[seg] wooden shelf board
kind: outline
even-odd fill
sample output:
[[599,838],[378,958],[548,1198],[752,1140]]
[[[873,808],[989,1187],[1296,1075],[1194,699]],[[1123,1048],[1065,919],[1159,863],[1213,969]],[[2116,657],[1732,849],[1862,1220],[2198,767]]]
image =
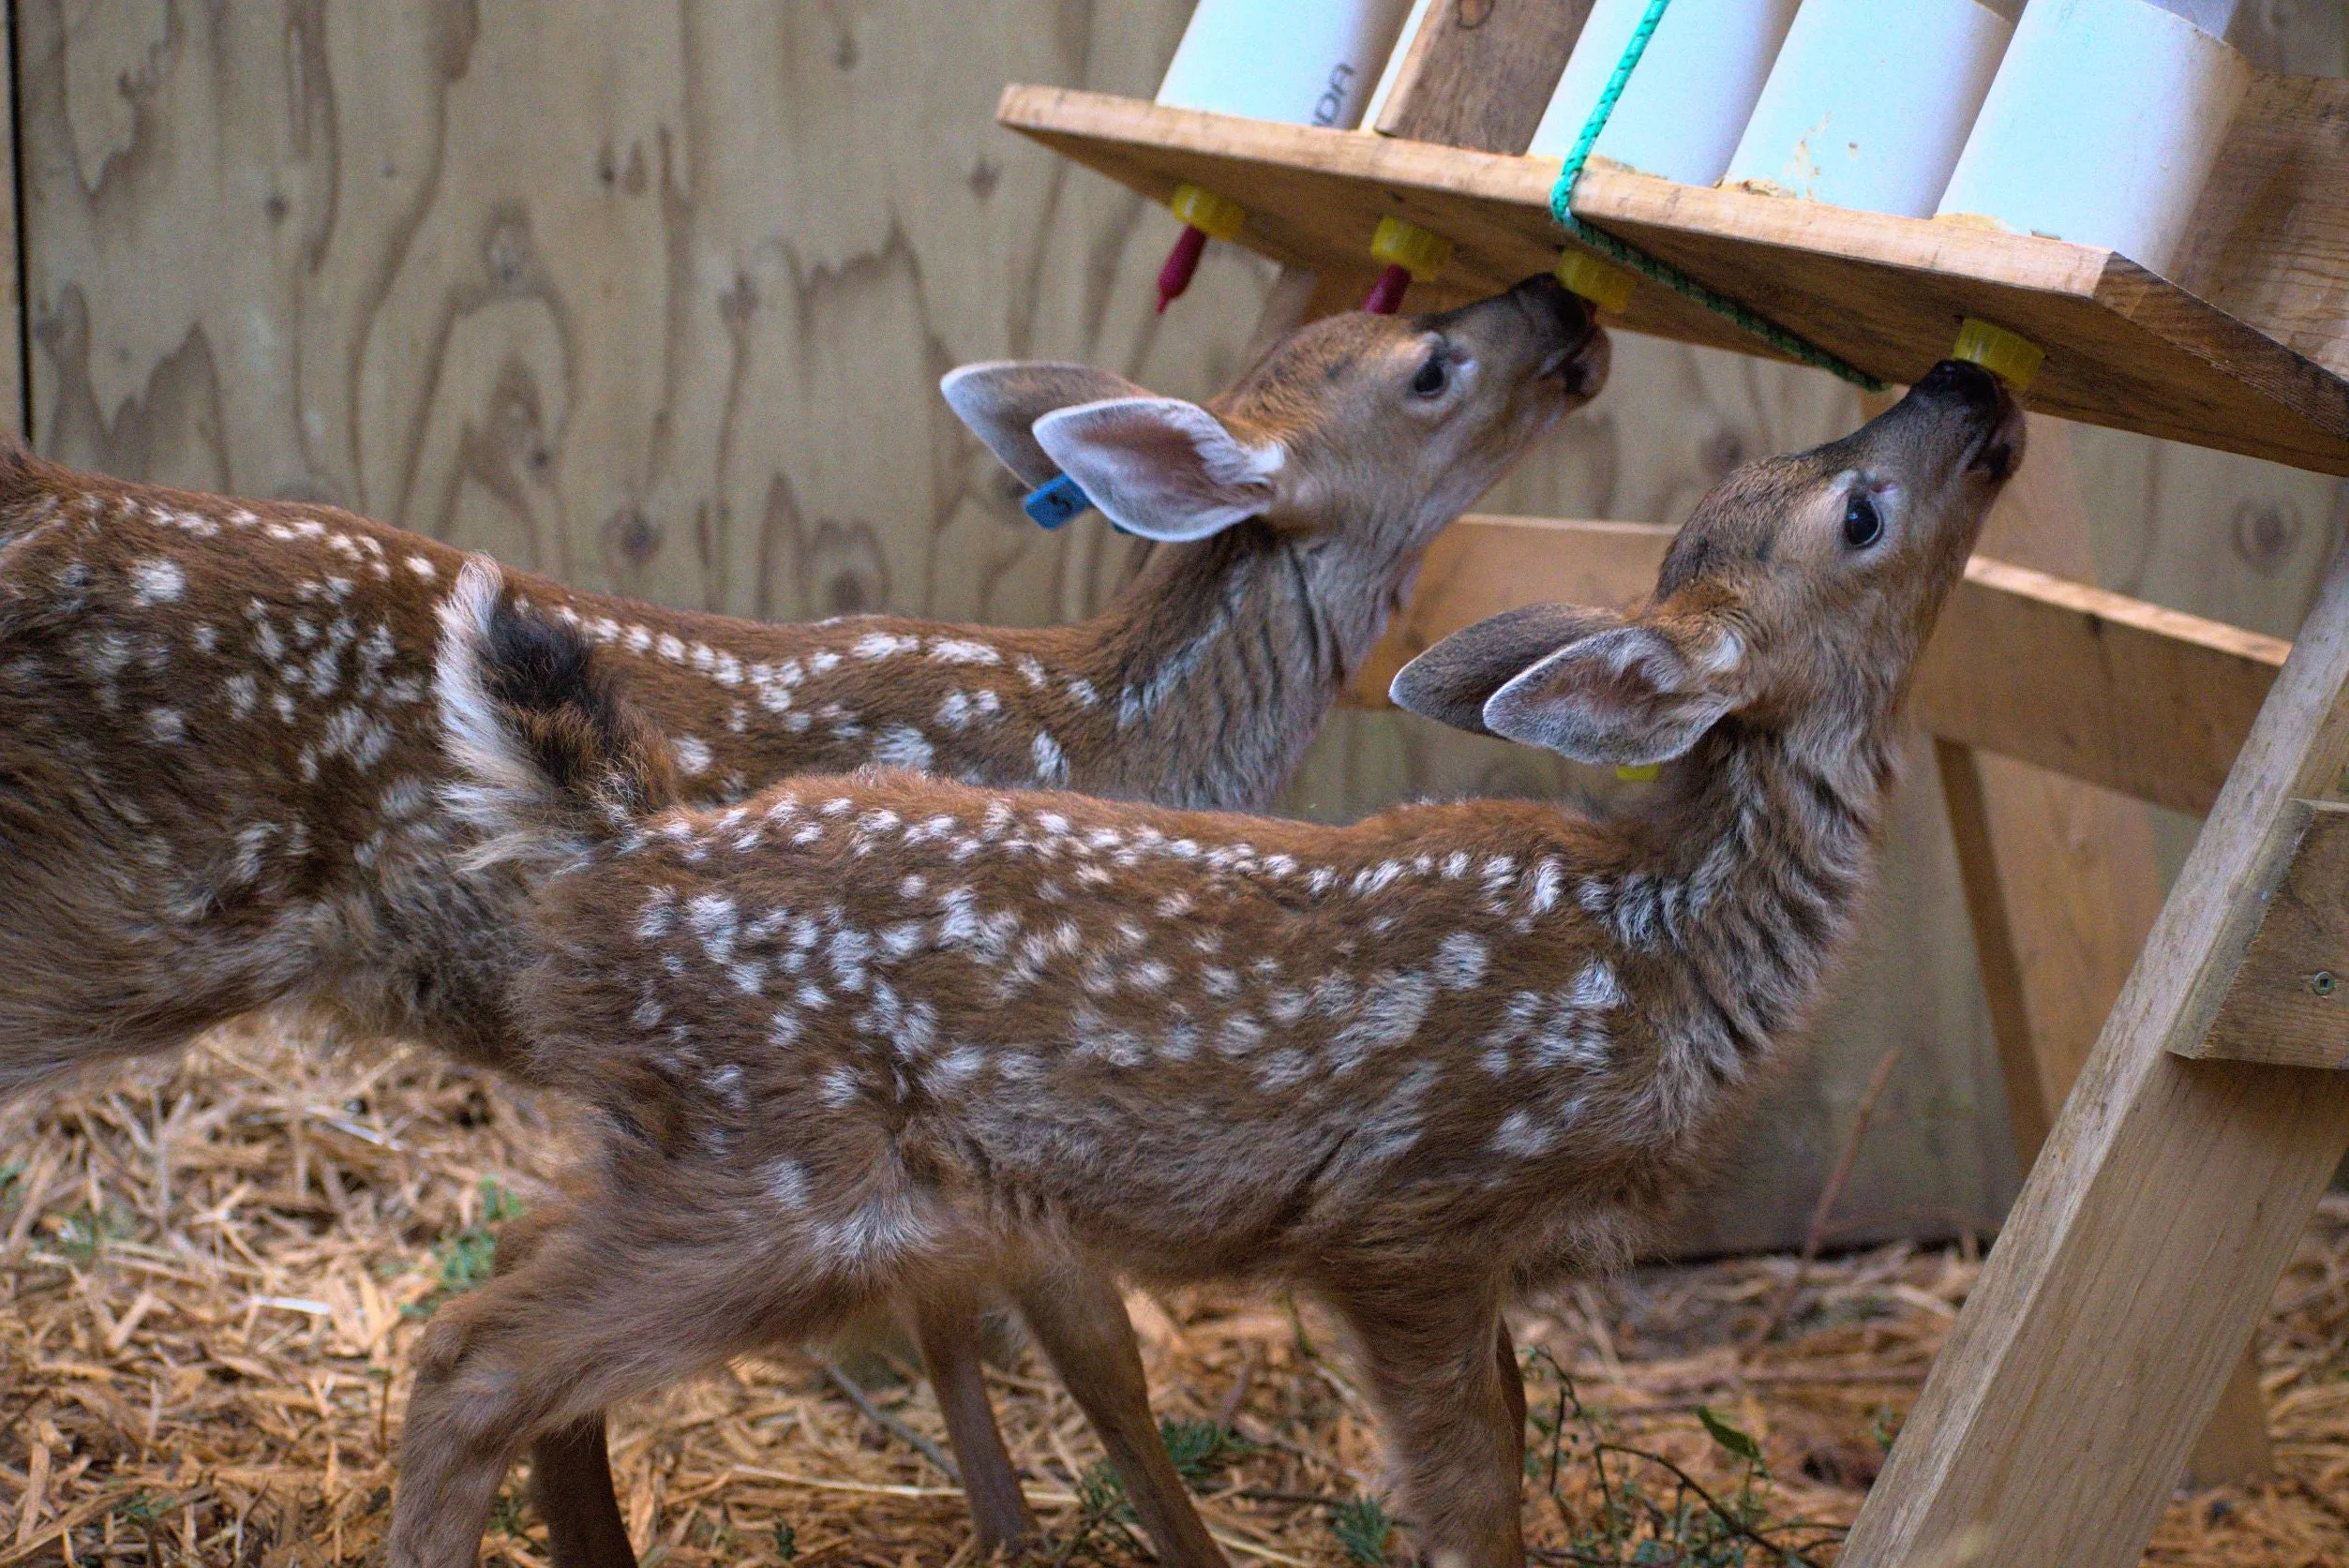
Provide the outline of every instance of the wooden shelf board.
[[[2048,351],[2029,401],[2045,412],[2339,473],[2349,473],[2349,381],[2236,318],[2108,250],[1961,224],[1885,217],[1769,196],[1680,186],[1620,171],[1593,169],[1577,191],[1577,213],[1891,382],[1908,382],[1949,351],[1959,317],[1972,313],[2027,336]],[[1066,88],[1011,86],[997,110],[999,122],[1158,201],[1189,180],[1246,204],[1251,217],[1241,243],[1278,261],[1311,268],[1361,270],[1377,218],[1393,213],[1447,236],[1458,248],[1444,277],[1413,291],[1414,306],[1432,308],[1492,291],[1553,264],[1563,240],[1547,210],[1559,162],[1204,113]],[[1644,281],[1617,324],[1625,329],[1748,352],[1769,351],[1713,312]]]

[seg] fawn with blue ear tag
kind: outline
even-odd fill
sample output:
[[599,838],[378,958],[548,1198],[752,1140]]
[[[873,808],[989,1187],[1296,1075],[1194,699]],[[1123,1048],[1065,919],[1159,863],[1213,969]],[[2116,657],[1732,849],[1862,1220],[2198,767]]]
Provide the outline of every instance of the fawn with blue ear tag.
[[[351,1032],[426,1040],[474,1063],[530,1077],[532,1059],[508,1002],[527,879],[481,859],[478,835],[435,807],[460,781],[441,742],[431,685],[438,617],[466,559],[441,543],[318,504],[233,500],[78,474],[16,451],[0,453],[0,1094],[82,1066],[174,1048],[213,1023],[277,1005],[326,1008]],[[1429,537],[1604,380],[1608,348],[1585,311],[1553,284],[1533,283],[1450,313],[1386,322],[1338,318],[1291,335],[1220,397],[1192,405],[1085,366],[1000,363],[954,371],[942,390],[979,438],[1030,487],[1065,474],[1129,532],[1170,542],[1106,611],[1081,624],[1030,631],[874,616],[776,626],[586,593],[515,573],[513,603],[563,629],[663,735],[680,799],[720,808],[788,775],[892,764],[993,787],[1063,786],[1182,806],[1267,806],[1388,616]],[[1105,1436],[1145,1526],[1169,1561],[1219,1561],[1159,1443],[1117,1292],[1106,1278],[1030,1290],[1005,1267],[967,1291],[904,1303],[937,1382],[984,1541],[1009,1544],[1031,1526],[980,1381],[978,1313],[1010,1294]],[[602,1568],[631,1561],[595,1420],[545,1435],[531,1481],[562,1568]],[[523,1258],[547,1209],[510,1231],[501,1256]]]
[[1697,507],[1642,608],[1522,610],[1455,634],[1397,676],[1403,706],[1592,763],[1662,767],[1641,815],[1597,821],[1543,801],[1408,806],[1342,828],[943,782],[903,771],[794,780],[724,814],[678,806],[664,788],[659,745],[579,661],[537,653],[574,635],[515,606],[491,566],[471,564],[445,609],[436,685],[469,830],[534,889],[511,1006],[533,1043],[532,1070],[600,1110],[579,1200],[516,1270],[439,1313],[419,1353],[390,1544],[398,1568],[469,1564],[508,1465],[532,1437],[728,1357],[818,1333],[880,1297],[953,1295],[1012,1260],[1032,1290],[1103,1277],[1279,1281],[1319,1294],[1349,1326],[1387,1437],[1399,1505],[1431,1561],[1499,1568],[1520,1564],[1521,1393],[1497,1348],[1504,1295],[1619,1262],[1694,1184],[1818,994],[1872,868],[1910,670],[2023,442],[2020,411],[1986,371],[1952,362],[1851,438],[1736,470]]

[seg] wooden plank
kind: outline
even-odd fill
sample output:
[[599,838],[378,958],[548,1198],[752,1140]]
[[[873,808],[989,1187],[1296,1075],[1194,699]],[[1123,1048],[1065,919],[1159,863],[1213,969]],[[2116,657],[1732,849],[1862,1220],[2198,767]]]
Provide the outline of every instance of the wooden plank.
[[[2050,413],[2349,474],[2349,381],[2109,250],[1957,223],[1883,217],[1745,192],[1683,187],[1617,170],[1593,169],[1577,191],[1577,212],[1727,293],[1763,304],[1774,320],[1892,382],[1909,381],[1947,351],[1959,317],[1981,314],[2039,341],[2049,352],[2033,390],[2034,405]],[[1380,217],[1393,212],[1453,239],[1458,249],[1438,291],[1484,292],[1551,264],[1562,241],[1547,212],[1558,161],[1441,148],[1416,142],[1204,114],[1098,95],[1013,86],[1003,96],[998,120],[1157,199],[1186,179],[1220,190],[1251,209],[1244,243],[1281,261],[1314,265],[1357,254]],[[1639,286],[1622,318],[1627,329],[1755,352],[1760,349],[1715,315],[1658,286]]]
[[[1384,101],[1378,127],[1383,132],[1445,145],[1520,153],[1531,139],[1591,0],[1438,0],[1412,35],[1398,41],[1408,56]],[[1334,263],[1317,273],[1285,265],[1250,341],[1252,353],[1306,321],[1361,306],[1382,269],[1364,249],[1344,265]]]
[[[2027,1170],[2104,1021],[2160,909],[2162,890],[2151,822],[2143,804],[2088,784],[1984,751],[1937,743],[1947,804],[2008,1086],[2018,1159]],[[1983,554],[2064,578],[2088,580],[2095,575],[2094,550],[2072,449],[2072,426],[2034,414],[2030,421],[2028,462],[2000,495],[1977,545]],[[1998,995],[2001,948],[2012,958],[2013,997]],[[1961,701],[1972,695],[1969,682],[1944,682]],[[2254,712],[2264,683],[2242,711]]]
[[1935,740],[1934,753],[1976,947],[1978,963],[2006,1089],[2010,1123],[2021,1166],[2027,1171],[2041,1148],[2063,1096],[2052,1088],[2049,1055],[2035,1032],[2018,929],[2025,925],[2015,906],[2023,901],[2008,888],[1991,803],[1992,789],[1979,763],[1985,754],[1955,742]]
[[[2004,1073],[2018,1162],[2028,1171],[2161,912],[2162,890],[2151,808],[2117,794],[1984,751],[1936,740],[1935,749],[1992,1023]],[[2034,414],[2027,465],[2002,493],[1977,543],[2005,560],[2067,577],[2093,577],[2094,550],[2072,445],[2073,426]],[[2255,1358],[2239,1361],[2218,1416],[2207,1427],[2188,1460],[2189,1485],[2251,1484],[2272,1472],[2272,1455]]]
[[1529,145],[1591,7],[1592,0],[1435,0],[1419,31],[1401,45],[1407,50],[1392,91],[1373,128],[1381,135],[1504,154],[1522,154]]
[[[2290,647],[2277,640],[1978,556],[1970,561],[1920,665],[1909,710],[1929,732],[2177,810],[2207,810]],[[1471,516],[1460,519],[1431,545],[1411,604],[1358,672],[1350,695],[1358,704],[1381,707],[1395,670],[1438,638],[1499,610],[1548,598],[1624,605],[1647,594],[1674,530],[1652,525]]]
[[[1017,85],[1005,89],[997,121],[1161,202],[1186,180],[1222,192],[1249,208],[1249,223],[1238,242],[1280,262],[1318,269],[1358,264],[1380,217],[1392,214],[1444,234],[1458,247],[1442,278],[1414,292],[1433,306],[1462,303],[1555,266],[1560,238],[1545,205],[1558,161],[1483,153],[1357,132],[1339,132],[1172,109],[1107,95]],[[1621,321],[1628,328],[1692,343],[1754,352],[1753,341],[1711,312],[1662,289],[1641,288]]]
[[2047,413],[2341,473],[2349,471],[2349,385],[2337,375],[2112,251],[1941,221],[1892,217],[1737,191],[1701,189],[1611,172],[1578,187],[1576,211],[1727,293],[1761,303],[1780,322],[1893,382],[1909,382],[1947,351],[1963,315],[1989,318],[2045,347],[2049,357],[2032,384],[2032,406]]
[[[2281,641],[2043,574],[1977,556],[1921,666],[1911,700],[1920,721],[1939,735],[2178,811],[2207,812],[2290,647]],[[1993,650],[2012,651],[2042,662],[1998,670]]]
[[2289,802],[2330,796],[2349,751],[2349,553],[2338,560],[2137,964],[1848,1542],[1843,1568],[1964,1561],[2119,1568],[2135,1563],[2194,1438],[2209,1419],[2313,1203],[2349,1144],[2349,1075],[2183,1058],[2207,1031],[2287,861]]
[[2297,799],[2288,809],[2289,865],[2260,912],[2257,927],[2207,1035],[2183,1053],[2192,1056],[2327,1068],[2349,1068],[2349,902],[2342,894],[2349,885],[2349,806]]
[[1153,313],[1152,279],[1178,228],[1171,216],[991,127],[1000,83],[1014,76],[1147,91],[1181,33],[1190,0],[1020,0],[985,9],[892,0],[850,7],[768,7],[756,26],[669,0],[523,0],[497,6],[77,7],[24,0],[18,18],[38,441],[45,453],[123,476],[331,501],[593,588],[785,620],[872,608],[1001,623],[1047,623],[1092,613],[1116,590],[1139,552],[1102,527],[1045,532],[1025,520],[999,467],[940,403],[936,378],[958,362],[1021,356],[1095,363],[1176,396],[1207,396],[1234,374],[1271,269],[1232,247],[1213,247],[1174,326]]
[[2188,227],[2189,242],[2172,268],[2178,284],[2337,373],[2349,374],[2349,80],[2270,74],[2257,76]]
[[26,393],[22,301],[21,291],[23,228],[18,206],[20,188],[17,179],[14,7],[0,6],[0,431],[29,440],[31,428]]

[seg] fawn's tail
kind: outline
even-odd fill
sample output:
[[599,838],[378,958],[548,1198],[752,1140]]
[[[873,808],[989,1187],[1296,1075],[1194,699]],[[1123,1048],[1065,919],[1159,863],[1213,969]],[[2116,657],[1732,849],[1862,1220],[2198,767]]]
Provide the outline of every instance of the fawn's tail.
[[456,766],[456,781],[443,791],[448,805],[488,837],[482,859],[557,861],[575,857],[634,821],[672,804],[676,793],[670,748],[653,725],[621,696],[618,680],[576,630],[518,607],[505,593],[498,565],[478,556],[468,562],[439,613],[441,628],[434,677],[444,740]]

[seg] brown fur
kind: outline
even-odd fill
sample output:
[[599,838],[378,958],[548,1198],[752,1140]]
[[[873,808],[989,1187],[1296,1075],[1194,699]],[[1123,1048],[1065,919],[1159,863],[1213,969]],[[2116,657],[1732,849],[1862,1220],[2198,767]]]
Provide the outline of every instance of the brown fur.
[[[400,1568],[469,1563],[506,1463],[529,1436],[731,1354],[815,1333],[880,1294],[954,1291],[1012,1255],[1034,1281],[1066,1260],[1158,1280],[1279,1279],[1319,1292],[1350,1327],[1389,1435],[1402,1509],[1437,1563],[1519,1564],[1519,1432],[1498,1314],[1506,1292],[1614,1262],[1690,1187],[1775,1045],[1809,1007],[1865,880],[1894,755],[1892,725],[1915,657],[2020,446],[2019,414],[1981,370],[1949,366],[1846,441],[1740,470],[1702,503],[1668,556],[1653,604],[1631,619],[1585,611],[1529,648],[1523,618],[1469,630],[1398,680],[1399,696],[1591,761],[1666,761],[1650,816],[1597,822],[1540,802],[1406,806],[1344,829],[955,784],[892,770],[794,782],[725,812],[668,811],[562,847],[535,901],[516,1002],[533,1040],[535,1074],[571,1087],[602,1113],[589,1195],[521,1270],[443,1311],[428,1335],[409,1414],[391,1547]],[[483,819],[522,835],[548,784],[528,778],[526,712],[459,699],[447,716],[455,737],[509,735],[504,755],[468,740]],[[443,690],[457,693],[502,635],[494,577],[476,572],[447,608]]]
[[[464,559],[441,545],[322,506],[231,500],[86,476],[12,452],[0,458],[0,1095],[78,1066],[169,1048],[234,1015],[285,1003],[325,1008],[365,1034],[417,1038],[503,1072],[531,1070],[508,1002],[525,880],[516,866],[484,861],[476,835],[434,808],[456,783],[431,695],[436,614]],[[1212,407],[1233,440],[1284,460],[1242,498],[1256,514],[1199,543],[1163,550],[1110,611],[1078,627],[980,630],[880,616],[791,627],[661,609],[516,575],[514,598],[568,631],[517,618],[493,665],[535,770],[554,769],[546,827],[576,839],[668,797],[720,804],[788,774],[892,760],[988,785],[1051,784],[1189,805],[1266,805],[1384,620],[1429,537],[1604,376],[1605,344],[1552,285],[1533,285],[1441,318],[1332,320],[1293,336]],[[1030,426],[1062,404],[1147,400],[1131,384],[1077,366],[993,366],[952,383],[991,443],[1032,484],[1051,469]],[[1218,495],[1181,489],[1192,473],[1179,455],[1134,472],[1164,481],[1167,531]],[[1439,400],[1409,396],[1412,373],[1434,351],[1474,366]],[[973,1292],[940,1298],[925,1344],[970,1334]],[[616,688],[676,742],[665,750],[612,697]],[[1130,1445],[1155,1430],[1138,1399],[1121,1412]],[[1215,1560],[1195,1522],[1168,1553]],[[1166,1471],[1133,1478],[1137,1492],[1174,1484]]]

